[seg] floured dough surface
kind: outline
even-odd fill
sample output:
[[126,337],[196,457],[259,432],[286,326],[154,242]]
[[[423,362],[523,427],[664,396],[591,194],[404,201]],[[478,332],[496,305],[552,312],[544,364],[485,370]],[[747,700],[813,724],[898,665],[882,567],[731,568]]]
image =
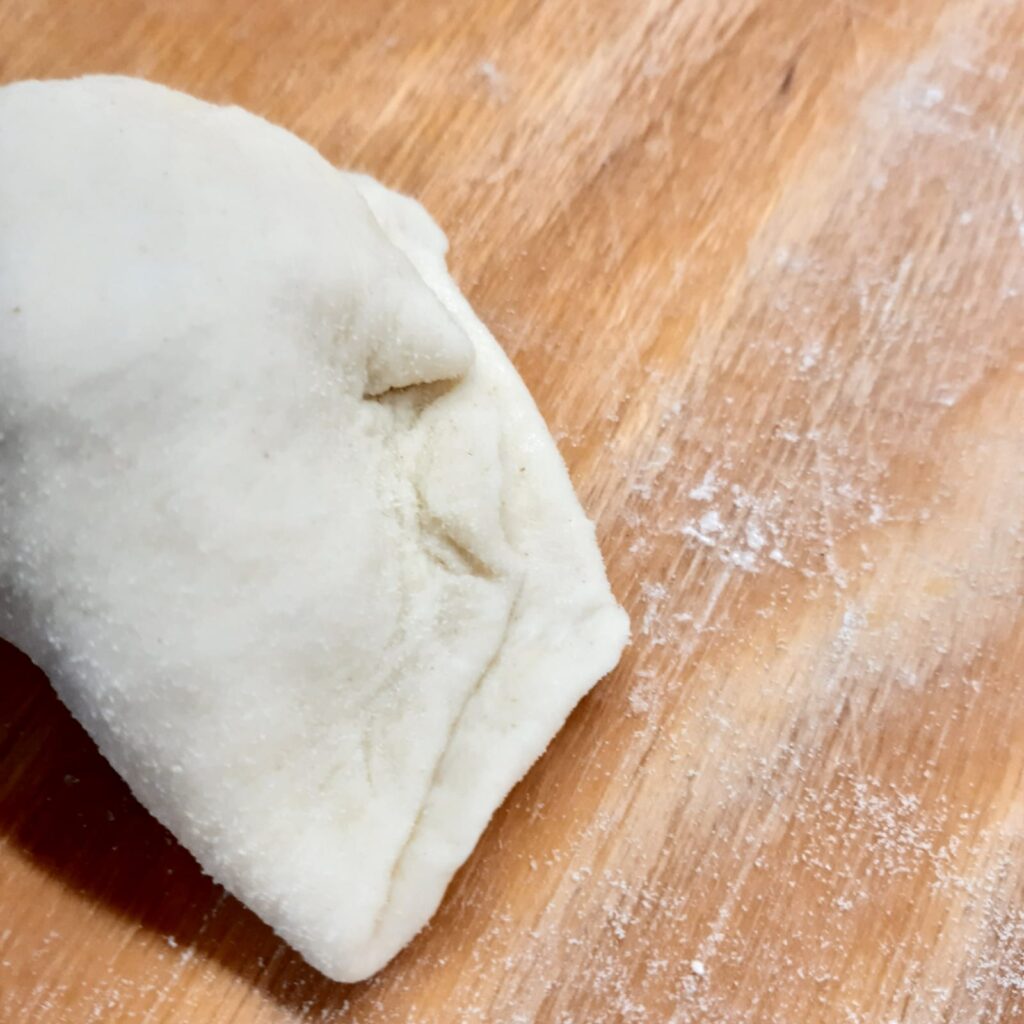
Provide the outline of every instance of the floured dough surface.
[[595,540],[549,434],[515,370],[457,291],[444,266],[445,238],[419,205],[363,177],[339,172],[294,136],[236,108],[219,108],[137,79],[89,78],[0,88],[0,632],[34,659],[139,798],[218,879],[331,978],[356,981],[379,969],[425,923],[498,804],[554,735],[575,703],[618,660],[629,626],[610,593]]

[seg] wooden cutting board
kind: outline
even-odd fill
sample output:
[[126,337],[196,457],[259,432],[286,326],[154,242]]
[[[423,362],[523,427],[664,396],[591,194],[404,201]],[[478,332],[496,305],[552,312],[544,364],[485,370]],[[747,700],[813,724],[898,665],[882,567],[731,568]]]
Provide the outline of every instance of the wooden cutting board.
[[363,169],[423,200],[451,235],[453,272],[517,364],[556,434],[634,624],[634,643],[618,670],[595,689],[495,819],[429,928],[375,980],[350,987],[327,982],[215,884],[132,799],[30,665],[8,647],[0,657],[0,1022],[124,1022],[351,1022],[355,1024],[698,1024],[1008,1024],[1024,1018],[1024,3],[1001,0],[426,0],[107,2],[0,0],[0,80],[109,71],[146,75],[213,100],[239,103],[303,135],[338,164]]

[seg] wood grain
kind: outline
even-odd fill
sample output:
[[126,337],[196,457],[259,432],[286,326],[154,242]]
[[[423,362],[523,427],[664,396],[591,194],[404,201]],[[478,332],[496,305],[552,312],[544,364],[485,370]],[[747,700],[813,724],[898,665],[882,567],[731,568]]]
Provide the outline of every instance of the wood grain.
[[1002,0],[517,0],[75,3],[70,0],[0,0],[0,80],[109,71],[146,75],[211,99],[240,103],[302,134],[330,157],[420,197],[451,235],[453,272],[511,354],[554,429],[634,623],[635,641],[619,669],[599,685],[495,819],[429,928],[375,980],[351,987],[328,983],[207,878],[131,798],[28,664],[8,648],[0,661],[0,1022],[254,1022],[656,1024],[1007,1024],[1024,1020],[1024,337],[1024,4]]

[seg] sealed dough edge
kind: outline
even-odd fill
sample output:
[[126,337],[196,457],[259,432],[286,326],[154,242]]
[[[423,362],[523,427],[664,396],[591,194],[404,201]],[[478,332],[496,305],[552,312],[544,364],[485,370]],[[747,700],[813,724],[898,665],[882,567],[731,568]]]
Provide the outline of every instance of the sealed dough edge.
[[475,314],[449,274],[445,262],[447,239],[418,202],[386,189],[373,179],[360,175],[358,185],[381,224],[474,343],[477,358],[472,371],[493,392],[508,420],[509,460],[517,467],[522,488],[535,493],[537,527],[528,544],[524,598],[547,604],[559,613],[544,624],[543,636],[518,636],[513,622],[502,653],[468,701],[437,770],[436,782],[410,842],[419,844],[420,860],[401,860],[394,877],[392,912],[385,914],[366,957],[367,974],[374,972],[411,938],[410,918],[429,919],[439,904],[449,880],[471,852],[495,810],[551,742],[578,701],[616,665],[629,637],[628,617],[611,596],[593,529],[575,495],[565,465],[529,392],[499,344]]
[[[0,434],[0,629],[47,672],[55,689],[148,810],[174,833],[204,868],[330,978],[356,982],[378,971],[424,926],[501,801],[547,746],[579,699],[616,663],[628,637],[628,620],[611,595],[593,532],[535,403],[500,347],[473,312],[446,271],[444,235],[418,204],[361,175],[339,172],[291,134],[241,110],[210,105],[138,79],[98,77],[0,87]],[[310,466],[332,473],[326,427],[294,426],[302,460],[284,469],[256,467],[254,433],[279,404],[297,402],[260,448],[289,445],[309,353],[278,365],[273,346],[337,331],[344,323],[340,386],[354,389],[343,412],[328,410],[361,491],[339,539],[299,502],[260,531],[236,507],[237,481],[266,481],[267,494],[303,494]],[[106,212],[86,205],[110,202],[112,236],[145,243],[138,268],[125,264],[127,314],[97,283],[92,258],[75,263],[75,239],[95,239]],[[196,555],[160,546],[176,491],[194,485],[210,452],[226,461],[193,500],[205,517],[170,519],[194,532]],[[451,385],[415,415],[361,397],[436,379]],[[61,173],[25,174],[22,162],[58,154],[65,133],[82,193],[54,194]],[[328,607],[333,593],[342,610],[337,638],[325,636],[319,620],[280,624],[292,603]],[[347,575],[353,533],[400,563],[368,561],[381,579]],[[66,271],[68,315],[32,316],[45,297],[36,263],[58,284]],[[444,541],[456,554],[421,550],[415,516],[445,522]],[[230,626],[242,640],[282,634],[279,660],[222,641]],[[390,609],[383,653],[358,615],[364,593],[368,607]],[[160,323],[145,320],[147,305],[177,287],[191,304],[179,326],[173,292]],[[138,411],[129,388],[170,394],[168,410]],[[342,479],[306,495],[317,512],[352,484]],[[496,465],[460,458],[478,428]],[[58,140],[19,146],[18,132],[34,121]],[[223,167],[251,168],[254,186],[239,178],[239,207]],[[58,434],[67,419],[89,440],[82,453]],[[167,579],[139,593],[134,577],[162,567]],[[86,220],[82,232],[63,231],[61,204]],[[71,323],[99,324],[110,336],[68,335]],[[231,401],[254,427],[232,434]],[[241,556],[255,581],[247,591],[235,566]],[[323,306],[323,281],[347,299]],[[245,387],[259,388],[260,409],[246,406]],[[197,243],[212,214],[225,224]],[[177,329],[184,344],[168,355],[166,340]],[[30,236],[33,209],[49,226]],[[151,242],[171,238],[152,265]],[[66,521],[70,494],[83,521]],[[247,202],[262,234],[244,225]],[[126,170],[111,156],[121,138]],[[318,378],[312,403],[328,402]],[[100,372],[83,346],[96,343]],[[267,545],[293,538],[284,554]],[[223,607],[227,626],[209,625]],[[317,731],[303,744],[304,721]]]

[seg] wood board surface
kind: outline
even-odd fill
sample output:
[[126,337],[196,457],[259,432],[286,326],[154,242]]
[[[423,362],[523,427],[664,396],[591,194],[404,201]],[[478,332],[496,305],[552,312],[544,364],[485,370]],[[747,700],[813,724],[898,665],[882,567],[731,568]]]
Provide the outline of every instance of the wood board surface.
[[0,0],[0,81],[104,71],[145,75],[213,100],[239,103],[303,135],[336,163],[365,170],[422,200],[449,233],[454,275],[515,361],[556,434],[635,629],[620,668],[596,688],[499,812],[426,931],[374,980],[349,987],[327,982],[210,880],[130,796],[32,668],[8,647],[0,655],[0,1022],[352,1022],[356,1024],[668,1024],[1007,1024],[1024,1020],[1024,520],[1024,4],[999,0],[423,0],[106,2]]

